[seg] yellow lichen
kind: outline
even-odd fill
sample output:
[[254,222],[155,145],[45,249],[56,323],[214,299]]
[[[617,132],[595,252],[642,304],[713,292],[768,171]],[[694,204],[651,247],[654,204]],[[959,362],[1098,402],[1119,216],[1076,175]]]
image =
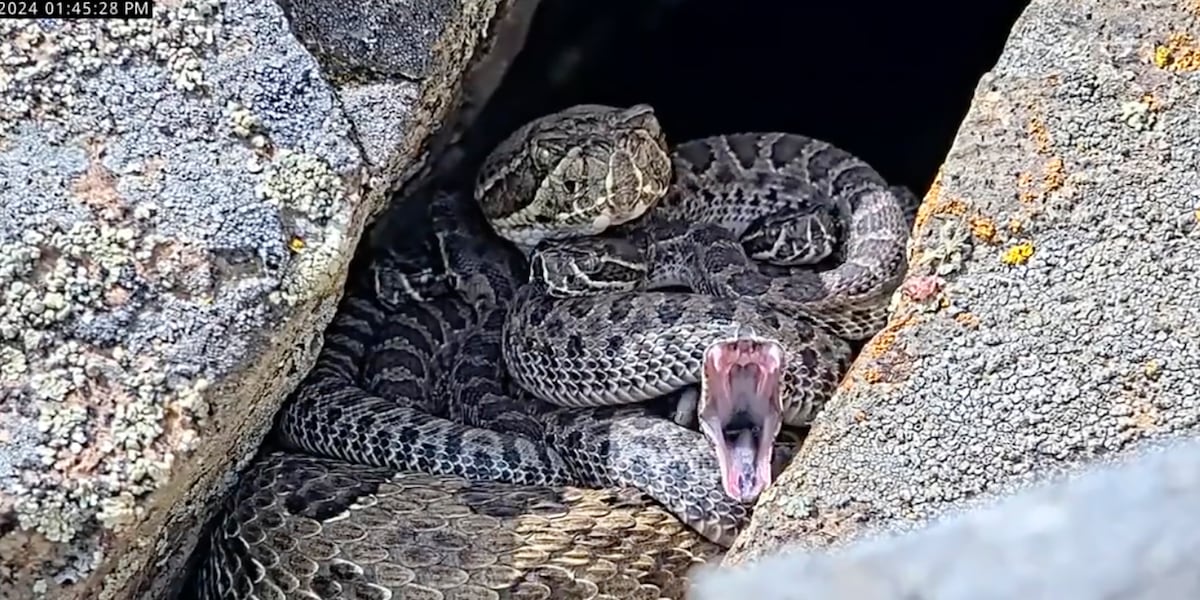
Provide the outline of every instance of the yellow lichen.
[[954,316],[954,320],[964,327],[971,329],[977,329],[980,323],[979,317],[969,312],[964,311]]
[[995,241],[997,231],[993,221],[985,217],[972,217],[969,222],[970,228],[973,235],[982,241],[990,243]]
[[1056,156],[1050,159],[1044,168],[1043,175],[1043,187],[1045,192],[1050,192],[1061,188],[1066,178],[1064,164],[1061,158]]
[[1170,51],[1165,45],[1158,45],[1155,49],[1153,60],[1153,63],[1159,68],[1166,68],[1170,59]]
[[289,243],[289,248],[294,252],[299,252],[303,250],[306,246],[306,242],[302,238],[296,237],[292,237]]
[[879,370],[873,367],[864,368],[861,376],[863,381],[869,384],[875,384],[880,382],[883,378]]
[[1002,262],[1009,265],[1024,265],[1034,253],[1034,248],[1032,244],[1028,242],[1023,242],[1007,249],[1001,257]]
[[1173,72],[1186,72],[1200,70],[1200,47],[1196,43],[1191,35],[1186,33],[1175,33],[1170,35],[1165,43],[1157,45],[1154,52],[1152,61],[1156,67]]
[[967,206],[961,199],[953,198],[931,197],[927,196],[928,200],[922,203],[918,210],[916,218],[916,224],[918,228],[922,228],[934,215],[944,215],[963,216],[967,211]]
[[1039,117],[1032,117],[1029,121],[1027,127],[1028,134],[1032,137],[1036,147],[1036,151],[1040,154],[1044,154],[1050,151],[1051,139],[1048,130],[1044,122]]
[[1162,364],[1157,360],[1152,359],[1143,365],[1143,373],[1148,379],[1155,380],[1159,377],[1162,371]]

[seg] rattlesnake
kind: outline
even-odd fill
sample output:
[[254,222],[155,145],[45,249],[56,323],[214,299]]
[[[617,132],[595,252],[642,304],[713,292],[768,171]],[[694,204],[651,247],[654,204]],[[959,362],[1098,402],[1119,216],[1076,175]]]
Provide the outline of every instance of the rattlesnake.
[[[367,269],[355,269],[316,364],[281,411],[274,438],[289,451],[267,451],[252,464],[217,519],[191,591],[201,598],[405,597],[536,598],[546,593],[574,598],[679,597],[687,567],[717,554],[718,546],[679,526],[680,520],[691,523],[711,539],[726,546],[748,515],[745,508],[720,493],[715,461],[703,437],[657,416],[649,407],[566,410],[506,396],[499,358],[503,299],[513,293],[506,252],[488,241],[488,231],[470,229],[468,217],[438,215],[454,224],[448,259],[460,270],[486,276],[459,284],[473,301],[411,286],[413,270],[428,270],[421,255],[381,250]],[[643,491],[592,490],[560,485],[575,482]],[[460,207],[453,196],[439,196],[432,209]],[[483,422],[505,429],[505,433],[470,426]],[[428,296],[421,303],[402,300],[407,293]]]
[[[700,425],[716,447],[726,493],[744,501],[754,500],[771,479],[771,445],[782,424],[806,426],[837,386],[851,353],[845,339],[863,339],[884,326],[888,298],[903,274],[913,198],[903,190],[892,188],[866,163],[827,143],[794,134],[769,133],[725,135],[683,143],[669,155],[660,125],[648,105],[621,108],[582,104],[526,124],[484,162],[475,191],[493,228],[532,255],[535,282],[518,294],[505,331],[504,357],[515,381],[545,402],[574,407],[636,403],[700,382]],[[834,257],[838,266],[823,272],[789,271],[784,267],[815,264]],[[646,291],[680,283],[703,294]],[[751,258],[774,265],[772,276],[762,273]]]
[[[520,352],[510,352],[522,318],[535,319],[570,306],[535,284],[516,292],[510,269],[519,259],[495,244],[492,232],[474,228],[453,195],[442,195],[432,203],[438,247],[461,296],[406,290],[426,297],[420,302],[395,301],[389,281],[410,285],[413,258],[394,251],[379,258],[365,279],[350,283],[316,365],[281,412],[275,434],[285,447],[329,458],[302,457],[288,452],[265,452],[246,474],[209,539],[196,590],[202,598],[305,597],[438,597],[435,588],[459,597],[521,597],[521,590],[550,592],[555,597],[634,597],[607,589],[636,580],[647,597],[678,597],[666,582],[716,550],[674,529],[617,541],[601,522],[610,517],[639,532],[639,523],[662,522],[662,510],[631,494],[547,486],[578,484],[637,487],[716,543],[727,544],[746,517],[746,508],[720,491],[718,463],[704,438],[656,416],[650,406],[553,407],[508,385],[499,352],[520,361]],[[787,351],[825,335],[820,328],[737,298],[706,299],[709,312],[783,337]],[[487,498],[522,497],[526,502],[494,500],[504,510],[487,524],[505,535],[505,549],[488,552],[486,536],[469,540],[471,527],[460,523],[465,511],[486,515]],[[828,335],[828,347],[816,343],[797,356],[823,362],[820,387],[809,403],[815,410],[844,362],[840,343]],[[539,176],[519,163],[534,146],[509,143],[494,152],[518,179]],[[639,194],[662,195],[670,178],[670,167],[648,179],[642,167],[627,171]],[[693,383],[711,336],[691,350]],[[574,526],[587,533],[547,540],[547,531]],[[636,107],[629,113],[662,141],[651,112],[648,122]],[[539,516],[537,497],[561,511],[558,519]],[[502,235],[509,230],[486,201],[483,210]],[[762,219],[756,226],[764,238],[782,226]],[[579,130],[558,149],[578,153]],[[639,215],[592,219],[618,225]],[[655,203],[652,198],[634,200],[638,214]],[[741,240],[754,249],[754,230],[742,230]],[[480,181],[495,176],[493,160]],[[553,248],[534,262],[543,267]],[[603,298],[588,298],[591,307],[603,305]],[[595,114],[591,107],[565,116]],[[581,399],[553,398],[570,406]],[[812,223],[836,223],[818,215]],[[539,240],[523,239],[526,251]],[[515,297],[517,310],[505,310]],[[811,297],[810,307],[826,299]]]

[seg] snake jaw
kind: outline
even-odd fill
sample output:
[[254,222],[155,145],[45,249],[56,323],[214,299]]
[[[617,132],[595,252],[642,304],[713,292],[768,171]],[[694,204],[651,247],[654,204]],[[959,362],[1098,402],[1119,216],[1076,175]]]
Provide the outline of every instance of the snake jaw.
[[742,338],[713,344],[705,352],[698,414],[701,428],[714,444],[725,491],[730,497],[742,502],[753,502],[772,480],[772,464],[773,442],[781,427],[783,410],[781,388],[785,360],[782,346],[776,342],[759,338]]

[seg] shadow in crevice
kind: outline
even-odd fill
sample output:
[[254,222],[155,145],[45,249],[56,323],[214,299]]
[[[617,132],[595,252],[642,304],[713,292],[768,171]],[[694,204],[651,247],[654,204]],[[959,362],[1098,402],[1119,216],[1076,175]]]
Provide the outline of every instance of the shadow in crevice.
[[733,3],[716,0],[610,0],[606,2],[542,0],[526,45],[480,120],[477,144],[489,148],[520,123],[579,102],[624,105],[642,102],[652,104],[672,143],[715,134],[751,131],[780,131],[797,133],[828,141],[863,158],[893,184],[906,185],[920,196],[929,187],[966,113],[980,77],[994,66],[1015,20],[1028,4],[1027,0],[999,0],[983,3],[937,0],[915,3],[790,2],[779,0],[748,0]]

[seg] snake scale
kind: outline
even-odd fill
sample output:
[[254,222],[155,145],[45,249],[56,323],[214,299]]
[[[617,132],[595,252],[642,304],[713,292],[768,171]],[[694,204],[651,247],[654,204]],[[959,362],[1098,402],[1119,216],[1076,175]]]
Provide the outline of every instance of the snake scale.
[[[432,235],[410,235],[374,252],[369,267],[353,272],[315,365],[281,410],[271,437],[282,450],[264,451],[246,471],[215,521],[190,590],[198,598],[680,598],[689,568],[718,554],[748,518],[747,504],[769,480],[770,445],[780,422],[807,423],[834,389],[850,355],[843,337],[862,338],[882,324],[881,308],[902,275],[911,201],[859,160],[823,142],[785,134],[724,135],[668,148],[651,109],[582,105],[529,123],[495,149],[478,175],[475,204],[461,194],[441,191],[428,200]],[[697,415],[702,433],[672,423],[652,398],[699,384]],[[815,272],[792,267],[834,260],[832,269]]]

